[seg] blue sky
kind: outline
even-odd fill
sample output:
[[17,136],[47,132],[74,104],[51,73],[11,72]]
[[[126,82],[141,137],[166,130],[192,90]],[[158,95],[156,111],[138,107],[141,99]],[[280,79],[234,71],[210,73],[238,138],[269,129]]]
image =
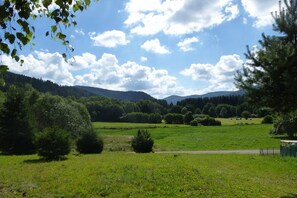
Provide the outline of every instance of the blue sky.
[[25,48],[21,53],[25,63],[22,67],[3,54],[2,61],[10,66],[10,71],[46,80],[50,80],[63,85],[83,85],[115,90],[128,90],[143,91],[157,98],[163,98],[170,95],[184,95],[201,94],[214,91],[236,90],[233,79],[236,70],[241,69],[245,61],[246,45],[253,46],[257,45],[262,33],[270,35],[275,33],[272,30],[273,19],[270,11],[278,11],[278,0],[214,0],[210,1],[200,0],[101,0],[97,3],[93,1],[86,11],[77,14],[76,19],[78,25],[64,30],[75,50],[66,64],[60,54],[65,52],[65,48],[58,42],[45,37],[45,33],[54,23],[45,19],[40,19],[31,22],[35,25],[36,31],[35,46]]

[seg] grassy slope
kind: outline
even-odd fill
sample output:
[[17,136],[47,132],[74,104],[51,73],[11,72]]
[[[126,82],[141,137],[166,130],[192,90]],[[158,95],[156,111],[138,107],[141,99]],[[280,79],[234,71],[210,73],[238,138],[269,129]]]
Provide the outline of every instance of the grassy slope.
[[268,125],[253,124],[247,125],[229,125],[206,127],[202,126],[194,127],[182,125],[146,124],[116,123],[94,123],[95,130],[104,137],[105,141],[106,150],[129,150],[130,148],[129,142],[132,136],[136,134],[137,129],[141,128],[148,129],[155,141],[155,150],[223,150],[246,149],[273,148],[279,148],[279,138],[274,138],[269,135],[269,131],[272,126]]
[[48,163],[39,161],[37,156],[0,156],[0,197],[20,197],[25,195],[29,197],[144,197],[280,197],[284,196],[293,197],[297,195],[297,158],[263,157],[254,155],[185,155],[153,154],[107,153],[99,155],[88,155],[76,156],[70,155],[68,160]]

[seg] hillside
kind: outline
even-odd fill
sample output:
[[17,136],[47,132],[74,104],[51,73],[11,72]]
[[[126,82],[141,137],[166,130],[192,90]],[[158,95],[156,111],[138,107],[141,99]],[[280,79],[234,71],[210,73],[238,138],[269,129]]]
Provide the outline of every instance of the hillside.
[[244,91],[243,90],[240,90],[236,91],[224,91],[212,92],[201,95],[197,95],[181,96],[174,95],[164,98],[164,100],[166,100],[168,104],[172,103],[175,104],[179,101],[180,101],[191,98],[209,98],[223,96],[240,96],[244,95]]
[[15,85],[19,87],[22,87],[29,83],[33,88],[40,92],[44,93],[48,92],[54,95],[57,95],[65,97],[72,96],[76,98],[86,97],[93,96],[102,96],[120,100],[130,100],[136,102],[145,99],[154,99],[153,97],[143,92],[129,91],[123,92],[125,91],[113,91],[105,89],[91,87],[81,86],[62,86],[52,82],[48,80],[47,81],[22,75],[9,72],[7,72],[3,75],[6,84],[4,87],[0,87],[0,90],[6,92],[11,85]]
[[77,88],[99,96],[103,96],[115,99],[124,100],[128,100],[132,101],[137,102],[141,100],[147,99],[151,99],[156,100],[153,97],[143,92],[137,91],[116,91],[99,88],[83,86],[75,86],[75,88]]

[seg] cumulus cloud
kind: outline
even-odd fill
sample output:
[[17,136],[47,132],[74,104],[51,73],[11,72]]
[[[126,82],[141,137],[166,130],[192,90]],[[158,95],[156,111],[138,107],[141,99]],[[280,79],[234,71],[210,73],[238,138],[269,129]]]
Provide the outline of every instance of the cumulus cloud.
[[160,43],[159,39],[152,39],[154,40],[149,40],[142,44],[141,47],[143,49],[149,52],[155,53],[158,54],[169,54],[171,53],[166,46],[162,46]]
[[126,35],[124,32],[116,30],[110,30],[112,31],[107,31],[100,34],[94,32],[90,33],[90,37],[93,41],[94,46],[100,46],[110,48],[114,48],[120,45],[127,45],[130,41],[126,39]]
[[180,49],[181,50],[185,52],[194,50],[194,48],[190,46],[194,43],[195,43],[199,42],[198,38],[194,37],[191,38],[187,38],[177,44]]
[[249,15],[251,17],[255,19],[255,21],[254,26],[258,28],[261,27],[268,26],[266,25],[271,25],[273,22],[273,17],[271,16],[271,12],[274,12],[279,10],[278,5],[278,1],[266,0],[241,0],[243,6],[245,10]]
[[147,57],[141,56],[140,60],[142,61],[140,62],[145,62],[149,59]]
[[97,57],[93,54],[87,52],[80,55],[76,55],[73,59],[69,59],[66,63],[60,53],[51,53],[47,52],[35,51],[35,52],[26,56],[20,56],[25,62],[22,67],[8,56],[3,54],[2,59],[3,63],[8,65],[11,72],[22,74],[33,77],[52,81],[62,85],[83,85],[123,91],[132,90],[144,91],[158,98],[162,98],[174,94],[179,94],[184,95],[187,90],[183,87],[178,85],[176,77],[170,75],[167,70],[159,69],[143,65],[130,61],[120,64],[116,56],[112,54],[104,53],[101,57]]
[[75,33],[79,35],[84,36],[85,34],[85,32],[81,29],[75,29]]
[[237,17],[239,13],[238,5],[234,4],[232,0],[214,0],[210,1],[200,0],[186,0],[188,1],[180,0],[149,0],[151,1],[143,0],[130,0],[126,5],[125,10],[128,14],[128,18],[124,22],[127,26],[131,28],[131,32],[140,35],[153,35],[162,32],[171,35],[180,35],[187,34],[204,30],[206,28],[210,28],[218,25],[226,21],[229,21]]
[[185,76],[190,76],[192,79],[197,81],[200,80],[209,82],[210,84],[206,89],[205,91],[231,90],[235,88],[233,83],[234,81],[234,75],[236,71],[237,70],[242,68],[243,62],[240,57],[239,55],[234,54],[232,55],[228,55],[222,56],[218,62],[214,65],[210,64],[192,64],[190,67],[183,70],[180,73]]

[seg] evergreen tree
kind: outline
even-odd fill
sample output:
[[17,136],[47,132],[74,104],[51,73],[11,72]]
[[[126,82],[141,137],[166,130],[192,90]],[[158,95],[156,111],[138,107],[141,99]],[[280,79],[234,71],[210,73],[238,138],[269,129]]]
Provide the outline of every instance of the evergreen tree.
[[272,13],[275,20],[275,23],[273,27],[274,31],[277,31],[282,36],[270,36],[262,35],[262,40],[259,42],[260,48],[253,50],[248,49],[246,54],[247,62],[242,71],[239,70],[235,78],[236,80],[237,87],[245,90],[250,100],[261,106],[265,106],[270,107],[274,110],[281,113],[288,113],[294,111],[297,107],[296,99],[297,93],[296,85],[297,83],[297,26],[297,0],[284,0],[284,6],[283,8],[281,2],[279,12]]
[[29,124],[28,118],[24,101],[24,91],[13,86],[8,90],[7,96],[0,113],[0,150],[5,153],[10,154],[25,154],[34,152],[34,147],[32,141],[33,134]]

